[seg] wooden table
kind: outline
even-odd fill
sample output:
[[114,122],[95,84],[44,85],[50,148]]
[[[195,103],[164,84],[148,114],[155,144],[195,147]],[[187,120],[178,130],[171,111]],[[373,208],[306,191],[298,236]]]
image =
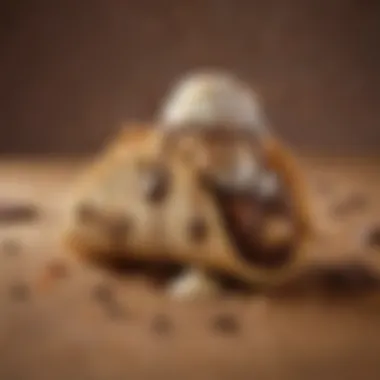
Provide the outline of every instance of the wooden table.
[[[41,215],[36,220],[23,223],[2,223],[0,227],[1,248],[0,305],[0,379],[42,380],[129,379],[264,379],[321,379],[325,380],[380,379],[380,305],[377,293],[348,297],[312,295],[289,296],[285,294],[257,295],[247,298],[239,296],[206,302],[174,303],[139,278],[120,278],[96,269],[72,265],[61,271],[61,279],[51,288],[41,287],[38,280],[47,264],[64,253],[57,244],[56,227],[65,204],[68,188],[84,163],[72,160],[4,160],[0,165],[1,195],[2,202],[29,201],[38,206]],[[360,159],[321,159],[309,158],[304,160],[317,203],[337,231],[337,246],[352,246],[356,254],[376,258],[376,252],[358,248],[362,230],[368,225],[373,225],[380,214],[379,192],[380,188],[379,167],[380,161]],[[357,205],[344,206],[352,197],[357,197]]]

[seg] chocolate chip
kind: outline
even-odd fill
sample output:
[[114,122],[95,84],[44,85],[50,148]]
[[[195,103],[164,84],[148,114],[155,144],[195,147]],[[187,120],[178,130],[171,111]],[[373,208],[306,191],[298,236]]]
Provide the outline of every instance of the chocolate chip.
[[217,316],[212,320],[212,325],[214,329],[220,332],[225,333],[231,334],[233,333],[237,333],[239,329],[239,325],[235,316],[230,314],[221,314]]
[[113,319],[124,319],[126,316],[125,310],[121,306],[114,297],[111,289],[105,284],[98,284],[94,289],[94,296],[97,301],[104,309],[109,317]]
[[76,209],[76,214],[77,220],[81,222],[82,223],[90,223],[97,219],[98,214],[97,213],[95,209],[92,205],[85,203],[78,205]]
[[105,302],[109,302],[113,299],[113,295],[112,291],[109,286],[108,286],[105,284],[99,284],[95,286],[93,290],[93,295],[96,300],[103,303]]
[[107,228],[108,232],[116,242],[117,241],[123,240],[130,229],[131,225],[132,225],[131,220],[126,217],[115,217],[107,224]]
[[208,232],[208,227],[206,222],[203,218],[199,217],[193,217],[189,222],[188,226],[189,236],[191,240],[192,241],[198,243],[202,242],[207,238]]
[[263,210],[264,205],[257,201],[255,197],[240,194],[236,195],[221,194],[216,192],[216,198],[225,228],[227,235],[235,245],[237,255],[249,265],[264,267],[268,269],[276,269],[287,264],[292,256],[294,240],[290,238],[273,244],[268,244],[264,229],[266,225],[266,217],[269,213],[268,209]]
[[39,214],[38,208],[31,204],[25,204],[8,202],[0,203],[0,223],[7,223],[5,224],[14,223],[22,223],[34,221],[38,218]]
[[172,331],[173,327],[168,317],[164,315],[160,314],[161,315],[158,315],[154,318],[152,324],[153,331],[160,335],[164,335],[169,333]]
[[29,289],[27,285],[23,283],[16,283],[10,286],[10,294],[11,298],[17,301],[24,301],[28,299],[30,294]]
[[371,289],[378,285],[379,281],[375,273],[371,269],[371,268],[362,263],[346,263],[329,268],[325,268],[323,275],[323,280],[328,289],[332,291],[336,291],[340,292],[345,291],[363,291]]
[[47,269],[48,272],[51,277],[55,279],[67,277],[69,273],[68,268],[64,263],[57,261],[56,261],[48,264]]
[[340,216],[344,216],[352,212],[358,211],[362,210],[367,207],[368,203],[369,203],[367,198],[362,194],[360,194],[356,193],[343,200],[336,205],[333,210],[334,214]]
[[142,170],[143,192],[146,197],[150,202],[155,203],[159,203],[164,201],[168,194],[170,182],[170,176],[167,170],[161,165],[146,164],[148,165],[143,165]]
[[369,247],[374,248],[380,249],[380,226],[374,226],[368,231],[366,239],[366,242]]
[[2,245],[2,249],[4,253],[10,256],[14,256],[18,254],[21,250],[21,244],[17,241],[13,239],[7,239],[3,241]]

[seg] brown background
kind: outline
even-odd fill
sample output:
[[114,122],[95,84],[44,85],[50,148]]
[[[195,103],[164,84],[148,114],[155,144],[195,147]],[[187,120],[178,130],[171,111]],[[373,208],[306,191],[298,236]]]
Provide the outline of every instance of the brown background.
[[21,1],[2,1],[0,12],[0,42],[1,50],[0,73],[0,153],[87,153],[99,148],[104,138],[112,133],[123,119],[150,117],[160,98],[174,79],[188,69],[202,65],[218,65],[232,69],[255,85],[264,98],[269,117],[280,133],[300,148],[342,153],[375,152],[380,144],[379,108],[380,92],[380,2],[376,0],[213,0],[155,0],[89,0]]

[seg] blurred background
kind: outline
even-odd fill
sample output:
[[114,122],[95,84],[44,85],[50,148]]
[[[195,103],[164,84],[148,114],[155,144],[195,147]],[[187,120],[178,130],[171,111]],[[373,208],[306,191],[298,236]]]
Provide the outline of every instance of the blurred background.
[[[146,379],[221,380],[272,379],[295,380],[380,380],[379,270],[380,224],[380,192],[379,161],[375,159],[361,164],[355,155],[378,155],[380,143],[380,0],[2,0],[0,7],[0,380]],[[229,69],[250,83],[261,95],[267,115],[276,130],[297,149],[318,159],[305,162],[315,198],[317,224],[320,216],[328,237],[336,233],[336,241],[324,240],[316,253],[327,260],[338,258],[343,270],[326,270],[326,276],[313,287],[313,276],[305,275],[305,285],[296,282],[294,296],[260,293],[246,299],[227,297],[220,302],[197,304],[172,302],[142,279],[116,276],[89,266],[77,267],[69,265],[69,250],[62,247],[60,223],[68,205],[66,198],[82,166],[75,160],[53,160],[51,156],[74,157],[95,153],[128,119],[150,119],[173,82],[187,71],[205,66]],[[331,155],[343,158],[318,162],[320,157]],[[22,160],[8,161],[8,154]],[[351,254],[359,263],[351,265]],[[345,298],[346,287],[353,296]]]
[[331,154],[376,154],[380,143],[380,2],[373,0],[273,0],[258,1],[206,0],[161,1],[135,0],[32,1],[8,0],[2,2],[0,12],[0,44],[1,48],[0,71],[0,154],[45,154],[74,155],[92,153],[101,146],[105,138],[116,131],[123,120],[134,118],[150,118],[164,93],[177,77],[189,69],[201,66],[218,66],[233,70],[257,89],[264,99],[268,116],[281,135],[304,151]]

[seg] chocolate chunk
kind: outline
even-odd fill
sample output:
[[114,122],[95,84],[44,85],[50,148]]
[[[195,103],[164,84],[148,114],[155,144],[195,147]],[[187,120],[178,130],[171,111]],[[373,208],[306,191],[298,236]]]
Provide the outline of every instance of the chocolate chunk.
[[238,255],[249,265],[264,267],[270,269],[276,269],[287,264],[291,258],[293,250],[294,243],[291,239],[280,244],[270,245],[266,244],[264,233],[264,229],[266,221],[266,213],[268,212],[260,202],[254,197],[239,195],[221,195],[216,193],[219,207],[227,233],[237,250]]
[[168,171],[161,165],[155,164],[147,164],[142,166],[142,179],[143,193],[150,202],[155,203],[160,203],[164,201],[168,194],[170,185],[170,175]]
[[35,206],[31,204],[27,204],[7,202],[3,201],[0,205],[0,223],[8,224],[11,223],[23,223],[35,221],[39,216],[39,210]]
[[152,328],[154,332],[160,335],[165,335],[171,332],[173,328],[172,324],[167,316],[160,314],[155,317],[152,322]]
[[56,261],[49,263],[47,266],[47,271],[51,277],[55,279],[67,277],[69,273],[68,268],[64,263],[57,261]]
[[114,297],[113,293],[110,287],[105,284],[99,284],[94,288],[94,292],[93,294],[95,298],[104,309],[109,317],[113,319],[124,319],[126,316],[125,310],[121,306]]
[[239,325],[235,316],[230,314],[221,314],[212,319],[212,327],[219,332],[231,334],[236,333],[239,331]]
[[189,236],[192,242],[200,243],[204,241],[207,237],[208,233],[208,227],[206,222],[203,218],[199,217],[193,217],[189,222],[188,226]]

